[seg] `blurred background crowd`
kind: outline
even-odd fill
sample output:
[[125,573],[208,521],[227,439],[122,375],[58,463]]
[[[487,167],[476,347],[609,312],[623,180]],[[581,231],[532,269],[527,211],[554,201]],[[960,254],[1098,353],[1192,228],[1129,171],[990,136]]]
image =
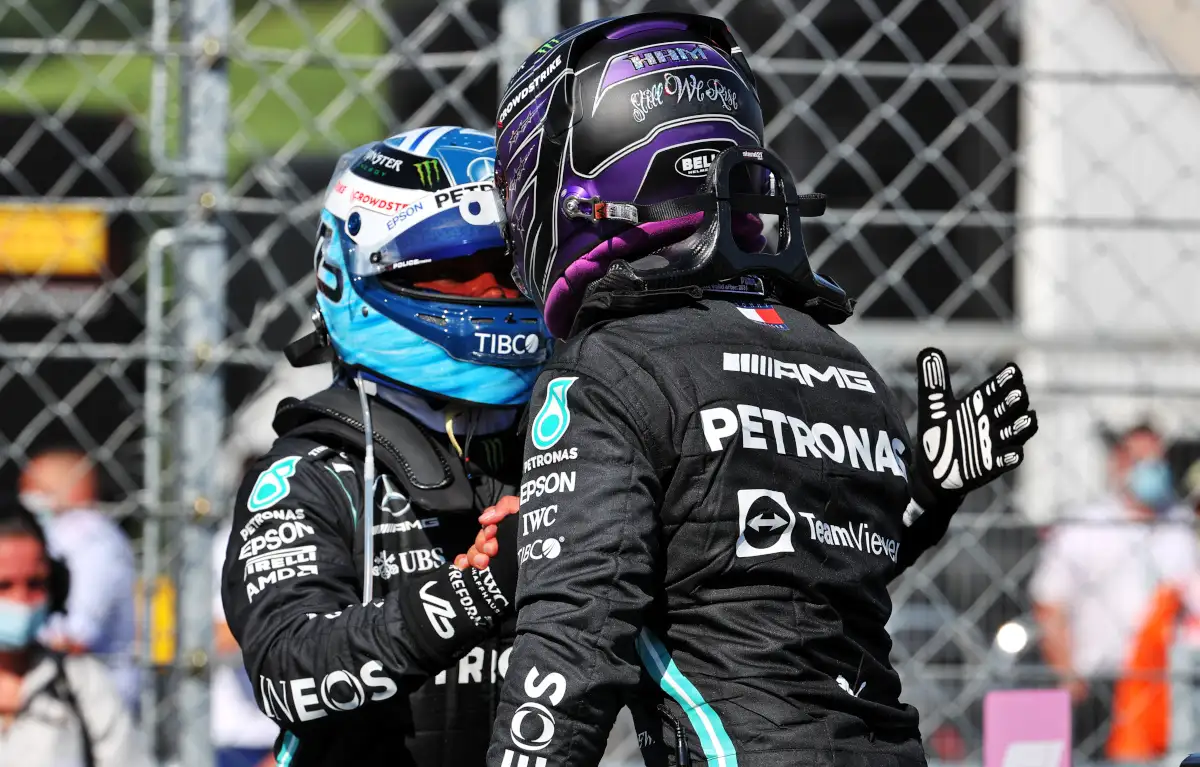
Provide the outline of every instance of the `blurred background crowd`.
[[[804,231],[814,263],[859,297],[858,315],[844,330],[892,383],[911,416],[913,357],[924,345],[944,348],[964,384],[1013,359],[1022,365],[1043,426],[1020,472],[969,499],[946,541],[894,585],[894,655],[935,763],[980,763],[984,694],[1001,688],[1064,687],[1072,697],[1076,763],[1164,763],[1200,746],[1200,322],[1195,307],[1200,259],[1200,6],[1191,0],[18,0],[0,3],[0,507],[19,502],[40,524],[0,519],[0,524],[0,765],[33,765],[29,743],[67,744],[77,763],[203,765],[267,765],[275,726],[259,714],[215,590],[233,490],[244,463],[269,446],[275,402],[324,387],[328,372],[287,368],[280,349],[308,323],[315,214],[336,158],[343,150],[413,126],[454,123],[488,130],[500,85],[529,51],[561,29],[589,18],[669,7],[722,16],[743,40],[763,96],[768,143],[789,162],[803,190],[827,193],[831,210]],[[62,586],[38,554],[44,546],[70,574],[62,611],[45,619],[21,610]],[[623,722],[613,736],[606,765],[638,764],[632,730]],[[57,668],[39,647],[68,653]]]

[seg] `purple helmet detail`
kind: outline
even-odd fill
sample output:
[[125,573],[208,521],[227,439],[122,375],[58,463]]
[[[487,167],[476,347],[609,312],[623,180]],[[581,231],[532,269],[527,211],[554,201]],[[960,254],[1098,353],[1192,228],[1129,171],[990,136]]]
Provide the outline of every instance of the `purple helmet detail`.
[[525,63],[505,90],[498,116],[497,186],[504,205],[506,239],[516,268],[529,295],[543,310],[554,335],[565,337],[588,284],[600,278],[615,259],[629,260],[690,236],[700,224],[691,217],[636,226],[618,221],[597,221],[569,216],[563,205],[568,197],[647,205],[699,193],[706,179],[709,164],[721,151],[737,145],[761,145],[763,137],[763,120],[753,75],[722,20],[692,14],[650,13],[591,23],[570,29],[543,45]]
[[[583,256],[570,263],[550,288],[544,300],[544,316],[547,328],[554,337],[563,338],[568,336],[588,285],[604,276],[611,264],[615,261],[651,252],[662,246],[680,241],[697,230],[703,222],[705,214],[698,212],[666,221],[641,224],[625,231],[601,243]],[[762,221],[756,216],[744,214],[733,217],[734,236],[747,251],[758,251],[764,244]]]
[[555,337],[562,338],[568,335],[587,286],[605,275],[610,264],[635,254],[649,252],[662,245],[678,241],[695,230],[703,221],[703,213],[696,213],[681,218],[635,226],[601,243],[592,250],[569,264],[550,289],[544,301],[544,314],[548,328]]

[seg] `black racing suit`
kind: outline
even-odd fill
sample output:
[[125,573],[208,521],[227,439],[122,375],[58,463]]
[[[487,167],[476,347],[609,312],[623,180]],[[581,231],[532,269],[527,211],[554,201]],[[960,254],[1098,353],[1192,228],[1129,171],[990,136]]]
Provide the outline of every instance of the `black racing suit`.
[[692,765],[924,765],[916,710],[900,702],[900,681],[889,662],[889,582],[944,533],[946,525],[906,528],[901,518],[911,498],[907,478],[912,449],[906,426],[884,381],[854,346],[807,315],[781,306],[757,310],[692,290],[663,296],[601,295],[607,313],[559,346],[533,391],[521,489],[517,633],[488,757],[491,767],[573,767],[597,764],[620,706],[632,708],[647,765],[677,764],[678,733],[685,738]]
[[[482,604],[503,598],[475,587],[478,570],[460,574],[449,563],[473,543],[482,509],[515,490],[521,448],[515,431],[470,439],[464,463],[441,436],[376,401],[372,406],[378,476],[369,520],[364,518],[363,439],[357,393],[336,387],[304,401],[284,400],[274,423],[280,439],[251,469],[238,492],[222,581],[222,597],[228,622],[241,647],[260,708],[282,726],[276,752],[285,766],[372,764],[438,766],[482,764],[511,643],[512,620],[480,619],[482,613],[506,614],[503,604]],[[373,600],[363,608],[363,524],[374,526]]]

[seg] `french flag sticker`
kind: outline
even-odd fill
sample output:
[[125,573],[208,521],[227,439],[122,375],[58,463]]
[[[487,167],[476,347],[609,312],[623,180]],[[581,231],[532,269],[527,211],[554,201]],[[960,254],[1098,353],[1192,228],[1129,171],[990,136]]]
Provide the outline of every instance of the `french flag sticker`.
[[746,305],[742,304],[737,306],[738,311],[748,319],[757,323],[784,330],[789,329],[783,320],[775,308],[769,305]]

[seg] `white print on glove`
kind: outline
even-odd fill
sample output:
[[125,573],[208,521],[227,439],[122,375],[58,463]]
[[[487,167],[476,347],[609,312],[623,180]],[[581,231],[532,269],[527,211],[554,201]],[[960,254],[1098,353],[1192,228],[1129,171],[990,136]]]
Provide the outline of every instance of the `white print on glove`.
[[1037,430],[1036,414],[1028,409],[1028,397],[1019,368],[1011,363],[959,401],[955,399],[950,383],[944,354],[937,349],[927,349],[918,356],[918,426],[924,467],[927,475],[941,491],[963,493],[982,486],[1020,464],[1023,457],[1022,446]]

